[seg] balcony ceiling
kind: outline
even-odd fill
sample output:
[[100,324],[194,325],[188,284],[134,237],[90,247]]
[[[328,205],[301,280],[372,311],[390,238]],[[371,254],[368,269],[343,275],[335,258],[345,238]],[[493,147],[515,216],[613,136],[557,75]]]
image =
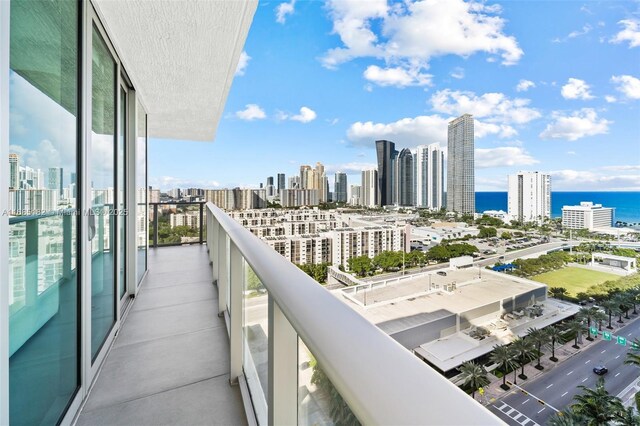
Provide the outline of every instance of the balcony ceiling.
[[129,76],[141,97],[148,114],[148,132],[151,137],[171,139],[213,141],[216,131],[257,4],[257,0],[221,0],[217,1],[195,0],[94,0],[94,4],[111,38]]

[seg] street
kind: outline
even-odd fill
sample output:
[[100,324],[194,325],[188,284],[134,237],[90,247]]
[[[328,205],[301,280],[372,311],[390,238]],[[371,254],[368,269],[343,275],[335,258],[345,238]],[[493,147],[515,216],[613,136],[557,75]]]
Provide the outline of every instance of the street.
[[[640,376],[640,371],[637,367],[623,364],[631,340],[636,337],[640,337],[640,321],[633,321],[632,323],[614,331],[613,335],[627,338],[627,347],[615,343],[615,337],[610,341],[602,341],[602,334],[598,338],[598,342],[594,343],[583,351],[566,360],[551,370],[544,373],[531,381],[524,381],[518,380],[518,384],[527,391],[529,395],[513,388],[508,395],[488,406],[489,409],[510,425],[521,425],[532,426],[536,423],[543,426],[555,412],[551,407],[562,410],[572,403],[573,397],[581,391],[576,387],[582,385],[593,389],[599,377],[604,377],[606,388],[610,394],[616,396]],[[603,376],[599,376],[594,373],[592,368],[597,365],[605,365],[610,371]],[[537,399],[543,400],[547,405],[540,404]],[[510,374],[508,380],[512,380],[514,375]]]

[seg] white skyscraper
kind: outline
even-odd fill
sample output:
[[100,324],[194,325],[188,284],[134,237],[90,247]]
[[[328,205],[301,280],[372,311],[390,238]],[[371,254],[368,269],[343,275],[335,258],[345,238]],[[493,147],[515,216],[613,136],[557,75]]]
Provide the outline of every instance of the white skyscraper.
[[448,127],[448,150],[447,173],[447,210],[460,213],[475,214],[475,193],[474,170],[474,123],[473,116],[469,114],[463,114],[463,115],[451,121]]
[[421,145],[417,147],[416,160],[416,205],[419,207],[435,209],[441,209],[443,205],[444,171],[444,155],[439,145],[438,143],[427,145]]
[[374,169],[362,171],[361,199],[361,205],[369,207],[376,207],[378,204],[378,174],[377,170]]
[[544,218],[550,218],[551,210],[551,179],[549,174],[534,172],[520,172],[508,176],[508,215],[510,220],[515,220],[521,222],[542,222]]

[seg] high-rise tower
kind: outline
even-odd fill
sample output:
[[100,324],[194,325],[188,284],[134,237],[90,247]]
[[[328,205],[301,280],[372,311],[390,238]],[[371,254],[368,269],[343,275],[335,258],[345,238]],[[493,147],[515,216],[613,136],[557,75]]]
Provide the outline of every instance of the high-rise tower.
[[334,197],[333,201],[340,202],[347,202],[347,177],[346,173],[340,172],[335,173],[334,192]]
[[438,143],[436,143],[428,145],[421,145],[417,147],[416,162],[416,205],[423,208],[440,209],[443,207],[444,177],[444,155]]
[[448,149],[447,172],[447,210],[462,213],[472,214],[475,213],[474,156],[474,125],[473,116],[469,114],[464,114],[450,122],[448,128]]
[[398,204],[402,206],[413,206],[415,203],[415,176],[414,157],[409,149],[405,148],[399,153],[397,162],[398,166]]
[[534,172],[520,172],[508,176],[508,211],[509,219],[521,222],[530,222],[534,221],[540,223],[546,218],[550,218],[551,210],[551,178],[549,174]]
[[378,163],[378,205],[384,206],[394,204],[395,174],[395,161],[397,154],[394,143],[387,140],[376,140],[376,148]]

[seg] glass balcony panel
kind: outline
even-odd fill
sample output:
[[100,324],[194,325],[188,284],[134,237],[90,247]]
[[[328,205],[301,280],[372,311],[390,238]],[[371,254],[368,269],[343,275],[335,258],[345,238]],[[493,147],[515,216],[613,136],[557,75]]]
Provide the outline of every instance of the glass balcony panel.
[[346,402],[335,388],[303,341],[299,337],[298,342],[298,363],[299,367],[298,382],[298,425],[304,426],[319,425],[333,425],[356,426],[361,425]]
[[268,295],[267,291],[248,263],[245,262],[245,268],[243,292],[243,342],[244,346],[243,355],[243,368],[254,408],[259,424],[266,425],[268,412],[267,402],[268,388]]
[[[155,227],[157,226],[158,238],[157,245],[162,246],[186,244],[200,243],[200,209],[201,203],[194,202],[190,203],[167,203],[151,204],[152,210],[157,206],[158,217],[154,218],[152,213],[149,218],[149,244],[153,246],[154,240]],[[206,235],[203,228],[202,242],[206,241]],[[202,221],[205,222],[204,205],[203,210]]]

